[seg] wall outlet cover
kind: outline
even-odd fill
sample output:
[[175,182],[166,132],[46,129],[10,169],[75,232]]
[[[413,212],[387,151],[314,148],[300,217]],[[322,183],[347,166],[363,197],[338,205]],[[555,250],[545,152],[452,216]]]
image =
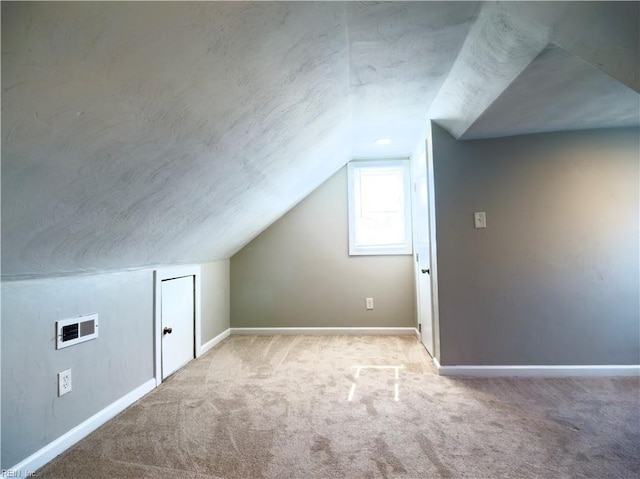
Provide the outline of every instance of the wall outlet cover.
[[59,397],[68,393],[72,390],[72,386],[71,369],[68,369],[58,373],[58,395]]

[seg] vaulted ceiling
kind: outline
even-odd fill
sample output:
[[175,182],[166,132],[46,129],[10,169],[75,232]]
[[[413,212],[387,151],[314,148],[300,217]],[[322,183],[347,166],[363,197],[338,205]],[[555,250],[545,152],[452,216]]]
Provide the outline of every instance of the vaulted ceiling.
[[[459,139],[489,137],[545,131],[639,125],[639,10],[637,2],[515,2],[511,3],[451,2],[77,2],[2,2],[2,274],[5,279],[215,260],[230,257],[352,158],[408,156],[423,139],[428,119],[434,119]],[[373,140],[388,136],[394,141],[383,148]]]

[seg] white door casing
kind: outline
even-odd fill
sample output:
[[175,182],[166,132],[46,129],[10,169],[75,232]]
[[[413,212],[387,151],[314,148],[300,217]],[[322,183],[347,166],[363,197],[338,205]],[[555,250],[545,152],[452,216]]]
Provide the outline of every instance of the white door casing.
[[194,358],[194,340],[195,326],[194,275],[171,279],[162,280],[161,295],[162,349],[162,378],[164,379],[182,367]]
[[[198,358],[201,354],[201,310],[200,265],[189,265],[164,268],[154,271],[154,335],[155,339],[154,358],[154,374],[157,386],[170,374],[181,367],[194,357]],[[165,327],[173,328],[171,334],[162,334]],[[181,317],[176,311],[183,311],[182,320],[176,319]],[[186,351],[189,351],[190,358],[186,358]],[[191,322],[186,319],[190,314]],[[173,314],[178,314],[174,320]],[[163,295],[165,300],[163,306]]]
[[418,322],[421,327],[420,337],[422,342],[432,358],[434,354],[433,335],[432,302],[430,247],[427,171],[426,153],[424,149],[412,162],[414,186],[413,203],[414,220],[413,222],[415,271],[417,304]]

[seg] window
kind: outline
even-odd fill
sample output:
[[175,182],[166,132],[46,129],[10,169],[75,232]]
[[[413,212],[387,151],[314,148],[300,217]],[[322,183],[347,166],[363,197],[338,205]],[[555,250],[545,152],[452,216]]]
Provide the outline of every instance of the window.
[[410,180],[408,160],[387,160],[383,161],[356,161],[348,163],[349,255],[377,255],[412,254],[410,207]]

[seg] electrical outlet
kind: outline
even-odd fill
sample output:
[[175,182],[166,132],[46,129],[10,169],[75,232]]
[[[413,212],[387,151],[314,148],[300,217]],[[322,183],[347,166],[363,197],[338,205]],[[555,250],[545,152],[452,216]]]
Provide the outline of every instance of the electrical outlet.
[[366,298],[366,309],[369,310],[373,310],[374,308],[373,298]]
[[58,373],[58,395],[59,397],[66,394],[72,390],[72,385],[71,368],[66,370]]

